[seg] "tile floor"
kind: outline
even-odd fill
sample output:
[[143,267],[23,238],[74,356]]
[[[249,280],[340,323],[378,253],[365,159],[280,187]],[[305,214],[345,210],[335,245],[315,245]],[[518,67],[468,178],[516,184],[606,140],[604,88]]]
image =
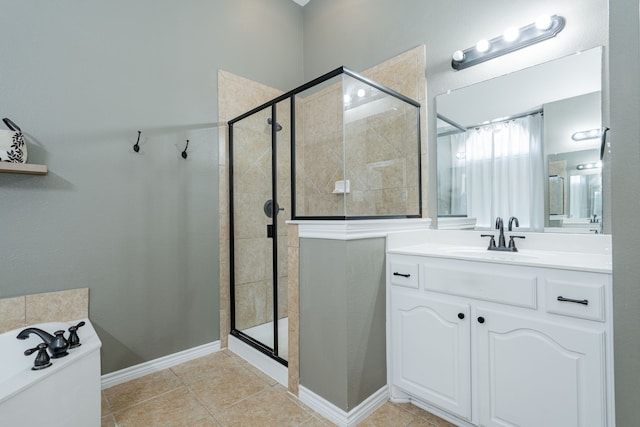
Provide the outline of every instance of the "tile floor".
[[[298,426],[302,427],[333,426],[333,424],[300,402],[281,385],[227,349],[207,356],[103,390],[102,395],[102,427],[169,427],[254,426],[265,427]],[[396,404],[388,402],[362,422],[360,426],[370,426],[453,427],[453,425],[410,404]]]

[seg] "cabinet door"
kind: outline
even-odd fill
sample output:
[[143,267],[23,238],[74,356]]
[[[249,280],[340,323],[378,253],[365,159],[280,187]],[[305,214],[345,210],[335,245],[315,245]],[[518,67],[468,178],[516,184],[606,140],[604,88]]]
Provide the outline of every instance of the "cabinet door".
[[605,406],[604,332],[557,325],[484,309],[477,309],[474,315],[472,332],[477,338],[478,362],[478,402],[480,426],[557,427],[588,426],[601,427],[606,425]]
[[391,298],[392,321],[392,369],[393,385],[423,400],[467,419],[471,418],[470,365],[470,310],[468,305],[451,303],[440,300],[434,300],[393,291]]

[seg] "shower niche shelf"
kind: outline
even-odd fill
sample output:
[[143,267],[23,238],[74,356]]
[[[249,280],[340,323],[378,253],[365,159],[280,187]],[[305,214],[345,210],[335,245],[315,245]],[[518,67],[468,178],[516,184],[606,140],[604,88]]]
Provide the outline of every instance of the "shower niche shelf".
[[48,171],[47,165],[34,164],[22,163],[0,162],[0,173],[24,174],[39,175],[46,175]]

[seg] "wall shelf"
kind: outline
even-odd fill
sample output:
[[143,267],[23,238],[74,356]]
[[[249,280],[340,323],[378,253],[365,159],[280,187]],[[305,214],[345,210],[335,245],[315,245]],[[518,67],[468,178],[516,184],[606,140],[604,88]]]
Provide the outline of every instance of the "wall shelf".
[[0,162],[0,173],[28,174],[37,175],[45,175],[48,173],[48,169],[46,165],[35,164],[21,163],[4,162]]

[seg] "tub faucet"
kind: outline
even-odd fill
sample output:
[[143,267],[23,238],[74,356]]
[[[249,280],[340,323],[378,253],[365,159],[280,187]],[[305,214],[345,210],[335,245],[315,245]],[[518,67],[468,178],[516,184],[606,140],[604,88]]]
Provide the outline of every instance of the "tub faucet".
[[17,339],[26,340],[32,333],[37,335],[46,343],[52,358],[60,358],[68,355],[69,342],[64,337],[64,330],[58,330],[52,335],[45,331],[38,328],[32,328],[27,328],[23,330],[18,334]]

